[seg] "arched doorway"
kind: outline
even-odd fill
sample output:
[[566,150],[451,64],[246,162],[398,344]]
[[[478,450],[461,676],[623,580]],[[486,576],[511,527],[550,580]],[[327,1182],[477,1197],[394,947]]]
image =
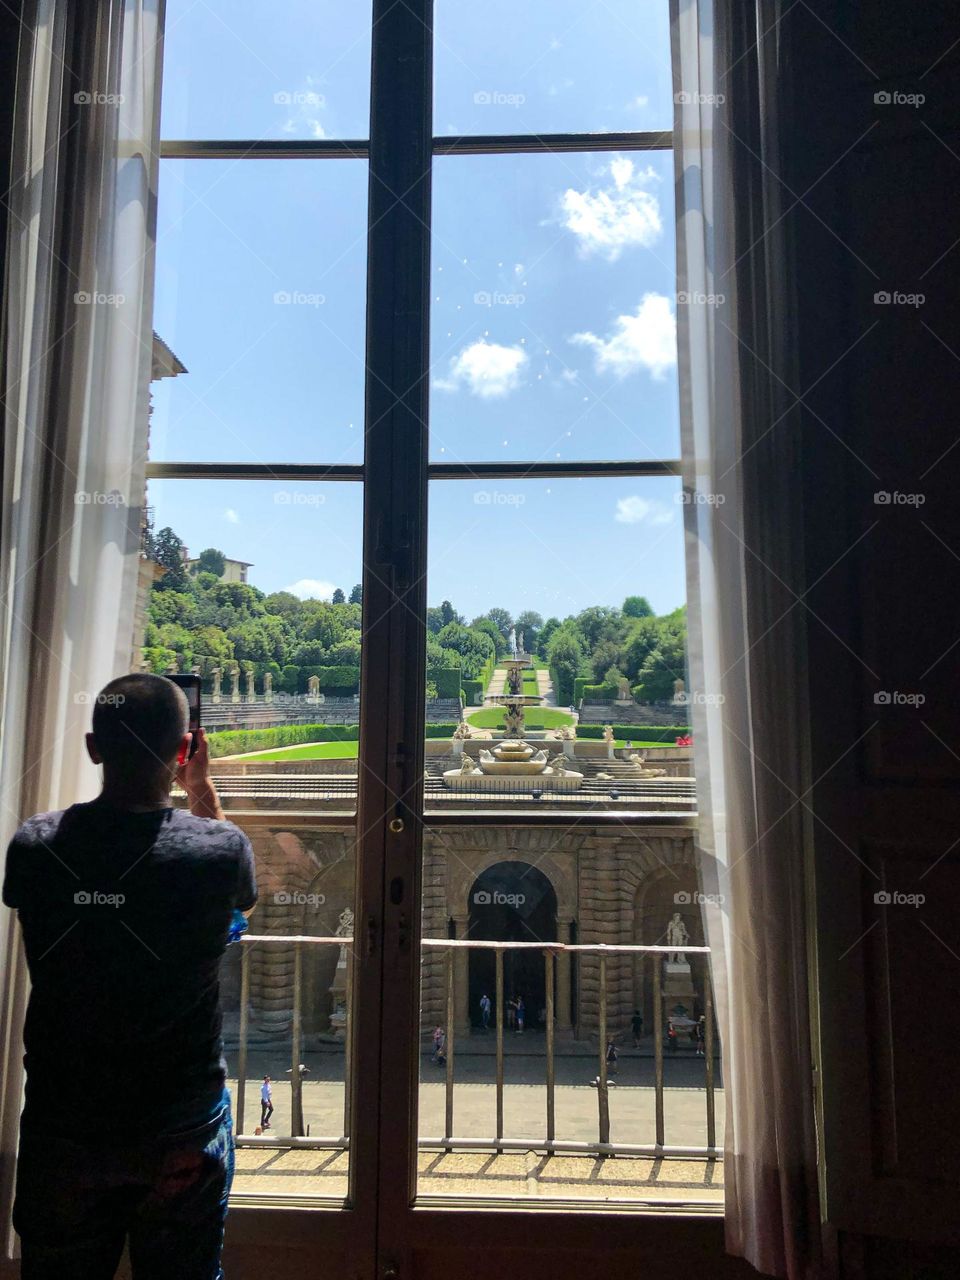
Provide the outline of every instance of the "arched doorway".
[[[557,899],[553,886],[543,873],[529,864],[517,861],[503,861],[489,867],[478,876],[470,889],[468,937],[472,940],[532,942],[555,942],[557,938]],[[526,1011],[526,1027],[531,1030],[543,1030],[540,1014],[546,1003],[544,958],[541,952],[531,949],[504,952],[504,1000],[508,1001],[522,994]],[[469,955],[469,1020],[472,1025],[481,1025],[480,999],[486,993],[495,1006],[495,960],[493,951],[470,950]]]

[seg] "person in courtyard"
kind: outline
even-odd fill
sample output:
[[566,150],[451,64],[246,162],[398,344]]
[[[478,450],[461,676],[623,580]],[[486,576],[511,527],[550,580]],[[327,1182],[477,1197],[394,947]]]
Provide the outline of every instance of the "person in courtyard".
[[517,1001],[514,997],[507,1002],[507,1025],[509,1030],[514,1030],[516,1025],[517,1009]]
[[442,1065],[446,1062],[445,1047],[445,1032],[442,1026],[437,1025],[434,1030],[433,1035],[433,1047],[432,1060],[435,1065]]
[[608,1072],[615,1074],[618,1072],[618,1052],[614,1041],[611,1037],[608,1041],[606,1052],[606,1062]]
[[639,1049],[643,1030],[643,1018],[639,1009],[635,1009],[631,1022],[634,1047]]
[[676,1052],[678,1045],[678,1036],[672,1020],[668,1020],[667,1029],[667,1045],[670,1052]]
[[523,1033],[525,1022],[525,1004],[522,995],[518,995],[516,1002],[516,1029],[517,1033]]
[[261,1104],[261,1125],[263,1129],[267,1129],[271,1127],[270,1122],[274,1109],[272,1101],[272,1088],[270,1076],[265,1076],[262,1083],[260,1096]]
[[701,1015],[696,1026],[696,1052],[697,1056],[705,1056],[705,1042],[706,1020],[704,1015]]
[[491,1014],[491,1002],[489,996],[485,993],[483,993],[480,1000],[481,1022],[483,1031],[487,1032],[489,1029]]
[[[111,681],[97,697],[85,748],[103,771],[101,792],[95,800],[31,817],[19,827],[8,848],[2,900],[19,914],[31,984],[24,1030],[26,1081],[13,1220],[21,1242],[23,1280],[75,1277],[110,1280],[128,1242],[133,1277],[165,1275],[219,1280],[224,1221],[234,1165],[231,1108],[222,1053],[219,968],[236,910],[249,915],[257,899],[253,852],[245,833],[224,818],[209,772],[207,745],[200,729],[192,758],[186,696],[165,677],[137,673]],[[169,794],[175,778],[186,791],[189,808],[174,807]]]

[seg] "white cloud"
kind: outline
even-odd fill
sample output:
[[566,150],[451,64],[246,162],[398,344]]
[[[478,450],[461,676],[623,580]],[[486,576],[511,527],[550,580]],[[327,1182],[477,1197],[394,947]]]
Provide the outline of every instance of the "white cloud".
[[465,347],[451,360],[447,378],[435,380],[435,387],[452,392],[462,386],[481,398],[497,398],[507,395],[519,386],[524,369],[528,362],[528,356],[521,346],[505,346],[480,340]]
[[229,522],[235,524],[240,523],[240,518],[236,510],[227,507],[224,512],[224,518]]
[[566,190],[561,199],[561,218],[563,225],[577,237],[581,254],[587,256],[598,254],[610,261],[616,261],[625,248],[636,246],[649,247],[660,237],[663,228],[658,199],[648,188],[660,179],[652,168],[637,171],[632,160],[625,157],[615,157],[606,170],[613,182],[595,191]]
[[594,350],[596,372],[612,372],[619,380],[645,367],[657,381],[676,364],[676,320],[667,297],[654,293],[646,293],[635,314],[618,316],[612,334],[604,339],[588,331],[575,334],[568,341]]
[[644,523],[655,526],[670,524],[674,517],[675,511],[658,501],[645,499],[635,494],[618,500],[614,519],[619,523],[632,524]]
[[312,599],[329,600],[336,588],[334,584],[323,580],[305,578],[297,581],[283,589],[302,599]]

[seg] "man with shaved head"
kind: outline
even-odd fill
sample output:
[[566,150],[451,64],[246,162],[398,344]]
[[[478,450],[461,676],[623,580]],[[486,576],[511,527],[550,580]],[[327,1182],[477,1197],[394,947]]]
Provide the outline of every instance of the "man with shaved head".
[[[26,1082],[13,1224],[21,1236],[23,1280],[111,1280],[127,1241],[134,1277],[218,1280],[226,1204],[233,1172],[232,1122],[222,1054],[219,967],[236,911],[248,914],[257,902],[253,854],[247,836],[224,818],[210,775],[203,730],[192,758],[187,700],[179,686],[161,676],[134,674],[114,679],[97,696],[85,748],[102,770],[102,791],[94,801],[34,816],[20,826],[8,849],[2,900],[19,913],[32,985],[24,1030]],[[174,807],[169,793],[175,780],[185,789],[189,808]]]

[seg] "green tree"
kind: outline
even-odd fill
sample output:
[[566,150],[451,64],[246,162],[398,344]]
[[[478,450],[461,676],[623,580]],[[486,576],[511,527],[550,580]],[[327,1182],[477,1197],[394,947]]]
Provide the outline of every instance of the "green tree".
[[629,679],[633,682],[638,680],[641,669],[647,657],[657,646],[663,625],[661,621],[651,616],[636,620],[623,647],[621,663]]
[[640,670],[637,685],[638,700],[646,703],[650,702],[667,701],[672,698],[676,679],[684,677],[686,659],[684,630],[675,623],[662,627],[656,647],[647,656]]
[[547,651],[550,641],[555,632],[560,628],[561,624],[560,620],[555,617],[550,617],[543,624],[538,639],[539,652],[545,655]]
[[210,657],[221,663],[231,660],[234,656],[234,646],[224,631],[214,626],[204,626],[197,629],[194,633],[194,647],[197,655]]
[[264,606],[267,612],[274,615],[279,615],[291,619],[297,618],[301,612],[302,606],[301,600],[291,592],[279,591],[267,595],[264,600]]
[[451,604],[447,599],[441,602],[440,611],[442,621],[441,625],[445,626],[452,622],[463,624],[464,620],[462,615],[458,614],[453,608]]
[[611,640],[602,638],[590,656],[590,662],[593,679],[596,683],[603,682],[607,671],[618,664],[620,657],[620,647]]
[[149,607],[150,619],[158,626],[172,622],[188,625],[195,617],[197,606],[195,596],[190,592],[179,592],[171,590],[164,590],[159,592],[151,592]]
[[161,577],[154,582],[152,590],[186,592],[189,588],[189,581],[184,562],[184,543],[168,525],[160,530],[154,541],[154,559],[165,571]]
[[562,627],[553,633],[547,651],[547,660],[556,677],[558,702],[571,703],[573,696],[573,683],[579,672],[584,658],[583,646],[577,634],[570,627]]
[[488,610],[485,616],[496,626],[505,640],[508,639],[510,631],[514,624],[511,614],[504,608],[495,607]]
[[625,600],[623,605],[622,612],[625,617],[636,618],[642,618],[652,616],[654,612],[645,596],[628,596]]
[[437,637],[438,642],[445,648],[456,650],[461,656],[461,667],[463,674],[470,678],[476,677],[489,657],[495,657],[496,650],[493,639],[483,631],[477,631],[452,621],[442,628]]
[[521,633],[525,651],[532,654],[537,652],[540,633],[544,623],[542,616],[537,611],[525,610],[519,614],[515,621],[519,641]]
[[342,589],[336,588],[333,593],[331,599],[331,603],[336,605],[346,603],[346,598]]
[[581,636],[587,649],[592,652],[602,639],[618,641],[620,637],[621,625],[621,615],[618,609],[601,606],[590,606],[575,617],[574,624]]
[[358,605],[362,604],[362,584],[358,583],[352,589],[349,596],[349,603]]
[[217,549],[210,547],[201,552],[192,571],[195,574],[203,571],[213,573],[218,579],[223,577],[226,566],[226,559],[224,553]]
[[497,660],[506,653],[508,646],[507,641],[502,632],[494,621],[487,615],[474,620],[470,629],[488,634],[494,643]]

